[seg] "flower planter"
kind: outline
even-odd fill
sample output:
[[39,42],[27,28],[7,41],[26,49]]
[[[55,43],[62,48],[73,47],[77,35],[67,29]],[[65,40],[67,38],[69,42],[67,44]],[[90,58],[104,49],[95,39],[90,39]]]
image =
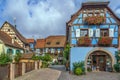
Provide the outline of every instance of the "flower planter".
[[105,17],[103,16],[90,16],[85,18],[85,23],[89,24],[90,25],[99,25],[105,22]]
[[110,46],[112,42],[112,38],[108,37],[100,37],[98,41],[98,45],[103,46]]
[[91,44],[91,39],[88,37],[80,37],[78,41],[78,46],[90,46]]

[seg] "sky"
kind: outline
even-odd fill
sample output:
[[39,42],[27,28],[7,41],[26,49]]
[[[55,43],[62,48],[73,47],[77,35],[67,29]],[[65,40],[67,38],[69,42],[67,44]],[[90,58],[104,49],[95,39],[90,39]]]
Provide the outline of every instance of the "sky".
[[[24,36],[27,38],[44,38],[50,35],[65,35],[66,31],[66,22],[70,20],[71,16],[72,15],[76,12],[81,8],[81,3],[86,1],[84,0],[0,0],[0,27],[6,21],[7,21],[14,25],[16,24],[17,26],[18,31]],[[109,6],[114,12],[117,16],[120,16],[120,1],[118,0],[109,0],[110,2]],[[100,0],[93,0],[96,1],[102,1]],[[90,0],[85,0],[88,1],[92,1]],[[106,0],[102,0],[104,1]]]

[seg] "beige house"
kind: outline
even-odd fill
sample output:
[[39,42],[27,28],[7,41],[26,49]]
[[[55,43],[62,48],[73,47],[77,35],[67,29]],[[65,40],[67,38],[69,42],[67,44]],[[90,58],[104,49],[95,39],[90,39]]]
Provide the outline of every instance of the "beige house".
[[19,45],[16,41],[9,36],[9,35],[2,31],[0,31],[0,55],[2,53],[6,53],[15,55],[17,53],[23,53],[24,52],[24,48]]
[[1,28],[0,30],[4,32],[12,38],[12,40],[17,42],[20,46],[20,47],[24,48],[25,53],[26,52],[29,50],[29,46],[25,38],[25,37],[22,36],[16,28],[16,26],[14,26],[8,22],[7,21],[5,22],[4,23]]

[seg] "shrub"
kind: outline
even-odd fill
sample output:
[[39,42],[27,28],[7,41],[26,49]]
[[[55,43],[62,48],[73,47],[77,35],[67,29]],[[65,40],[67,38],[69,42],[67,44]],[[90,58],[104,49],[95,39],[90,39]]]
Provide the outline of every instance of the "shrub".
[[78,75],[82,75],[82,73],[83,73],[81,68],[79,67],[78,66],[75,70],[75,74]]
[[40,57],[42,61],[46,61],[47,62],[52,61],[52,56],[51,58],[50,54],[45,54],[44,56]]
[[114,68],[116,72],[120,72],[120,64],[118,63],[117,62],[114,66]]
[[47,68],[49,66],[48,62],[44,61],[42,63],[42,68]]
[[92,70],[89,66],[87,69],[88,72],[91,72]]
[[80,61],[82,62],[77,62],[73,63],[73,71],[75,74],[75,70],[78,68],[81,68],[82,70],[82,74],[85,74],[84,61]]
[[3,53],[0,55],[0,65],[4,65],[10,63],[8,62],[12,62],[12,58],[7,54]]
[[16,53],[15,57],[14,58],[15,62],[19,62],[20,59],[22,55],[21,53]]
[[114,66],[114,68],[116,72],[120,72],[120,51],[116,51],[115,54],[116,60],[117,62]]

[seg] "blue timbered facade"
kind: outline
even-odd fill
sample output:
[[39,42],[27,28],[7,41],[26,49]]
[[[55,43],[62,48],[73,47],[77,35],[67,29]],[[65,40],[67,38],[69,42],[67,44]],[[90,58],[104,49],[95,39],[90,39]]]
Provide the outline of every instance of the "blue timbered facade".
[[119,33],[120,19],[116,16],[108,6],[109,2],[85,2],[87,3],[82,3],[82,7],[81,8],[78,12],[71,16],[71,20],[67,23],[66,29],[67,41],[71,44],[70,59],[70,67],[71,71],[73,69],[73,65],[71,65],[75,62],[81,61],[85,61],[85,68],[87,72],[87,68],[89,68],[94,71],[96,70],[101,71],[108,71],[112,70],[113,66],[115,63],[115,54],[114,54],[118,47],[119,41],[119,37],[118,39]]

